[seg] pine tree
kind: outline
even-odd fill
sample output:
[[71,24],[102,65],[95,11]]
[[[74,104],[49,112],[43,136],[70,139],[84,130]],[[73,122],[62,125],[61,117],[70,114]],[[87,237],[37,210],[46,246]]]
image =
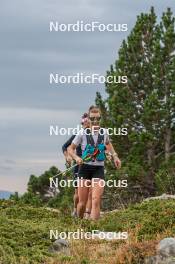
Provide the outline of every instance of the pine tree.
[[108,96],[104,101],[98,92],[96,102],[100,107],[103,113],[107,118],[102,121],[106,127],[127,127],[128,131],[128,136],[112,136],[112,141],[123,161],[123,169],[129,176],[130,181],[133,185],[138,183],[146,190],[150,193],[154,190],[154,178],[161,162],[168,161],[174,155],[175,145],[175,19],[169,7],[163,15],[161,21],[157,24],[157,18],[153,6],[149,13],[138,16],[134,27],[127,39],[123,41],[118,54],[118,58],[107,73],[107,76],[116,76],[117,78],[122,75],[128,78],[127,84],[123,83],[106,83],[106,92]]

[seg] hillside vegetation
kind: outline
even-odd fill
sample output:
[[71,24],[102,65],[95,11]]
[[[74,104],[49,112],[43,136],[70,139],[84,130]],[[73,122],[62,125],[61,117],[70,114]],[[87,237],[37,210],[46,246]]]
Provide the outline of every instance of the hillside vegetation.
[[[95,223],[87,220],[82,220],[74,219],[61,213],[49,210],[45,208],[35,207],[20,204],[14,201],[6,201],[0,200],[0,264],[26,264],[43,263],[47,264],[66,263],[76,264],[79,263],[83,264],[102,263],[143,263],[144,256],[153,255],[157,244],[160,239],[169,236],[175,235],[175,200],[154,200],[131,206],[124,210],[108,213],[103,216],[100,221]],[[115,240],[111,241],[95,239],[91,240],[76,240],[70,241],[70,255],[58,254],[53,254],[49,252],[49,248],[53,242],[49,237],[49,232],[51,229],[60,232],[77,231],[77,229],[82,229],[86,231],[98,230],[102,231],[123,232],[128,232],[128,240]]]

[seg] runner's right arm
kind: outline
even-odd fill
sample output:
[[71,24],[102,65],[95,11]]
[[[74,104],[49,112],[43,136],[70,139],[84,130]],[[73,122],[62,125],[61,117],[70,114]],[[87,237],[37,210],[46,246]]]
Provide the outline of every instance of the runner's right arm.
[[69,146],[68,151],[69,155],[75,160],[78,165],[79,165],[83,163],[83,161],[80,157],[76,155],[75,150],[77,146],[73,143]]
[[62,149],[64,155],[66,160],[69,164],[71,163],[72,159],[69,154],[68,152],[68,148],[71,144],[73,140],[75,137],[75,135],[72,136],[63,144]]
[[75,150],[77,146],[81,144],[82,140],[82,136],[83,135],[80,134],[76,135],[71,145],[69,146],[68,151],[69,155],[75,160],[78,165],[82,164],[83,162],[83,160],[76,154]]

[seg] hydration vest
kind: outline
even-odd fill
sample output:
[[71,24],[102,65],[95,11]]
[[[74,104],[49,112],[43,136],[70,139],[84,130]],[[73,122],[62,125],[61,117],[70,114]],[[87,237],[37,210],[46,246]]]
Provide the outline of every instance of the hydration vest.
[[[105,153],[106,147],[104,143],[104,134],[102,134],[98,133],[98,137],[96,145],[95,143],[92,134],[88,133],[88,135],[86,132],[86,137],[87,143],[86,147],[82,154],[82,159],[85,159],[85,157],[90,156],[92,156],[92,161],[96,161],[94,160],[100,161],[104,161],[106,157]],[[93,156],[94,153],[97,153],[97,155]],[[90,131],[91,130],[87,131],[90,132]]]

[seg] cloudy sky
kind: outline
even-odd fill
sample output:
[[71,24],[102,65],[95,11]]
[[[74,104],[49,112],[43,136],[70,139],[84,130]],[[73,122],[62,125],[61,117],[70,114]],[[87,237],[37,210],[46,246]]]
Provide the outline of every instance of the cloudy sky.
[[[81,115],[94,101],[96,91],[100,91],[105,97],[104,84],[87,85],[49,85],[49,73],[53,72],[65,75],[70,75],[79,72],[104,74],[109,67],[116,59],[118,50],[123,39],[126,38],[136,21],[136,16],[142,12],[148,12],[151,6],[155,7],[156,14],[160,17],[162,13],[167,7],[171,7],[175,14],[174,0],[147,0],[143,1],[135,0],[78,0],[74,1],[68,0],[61,1],[57,0],[1,0],[0,17],[0,32],[1,36],[0,45],[0,77],[1,81],[0,90],[0,189],[5,190],[25,192],[28,179],[31,174],[39,175],[53,164],[64,170],[64,160],[61,151],[61,146],[68,136],[49,136],[49,125],[68,128],[77,126]],[[104,23],[121,23],[128,24],[128,32],[110,32],[49,32],[49,21],[56,21],[63,23],[75,23],[78,19],[85,22],[98,21]]]

